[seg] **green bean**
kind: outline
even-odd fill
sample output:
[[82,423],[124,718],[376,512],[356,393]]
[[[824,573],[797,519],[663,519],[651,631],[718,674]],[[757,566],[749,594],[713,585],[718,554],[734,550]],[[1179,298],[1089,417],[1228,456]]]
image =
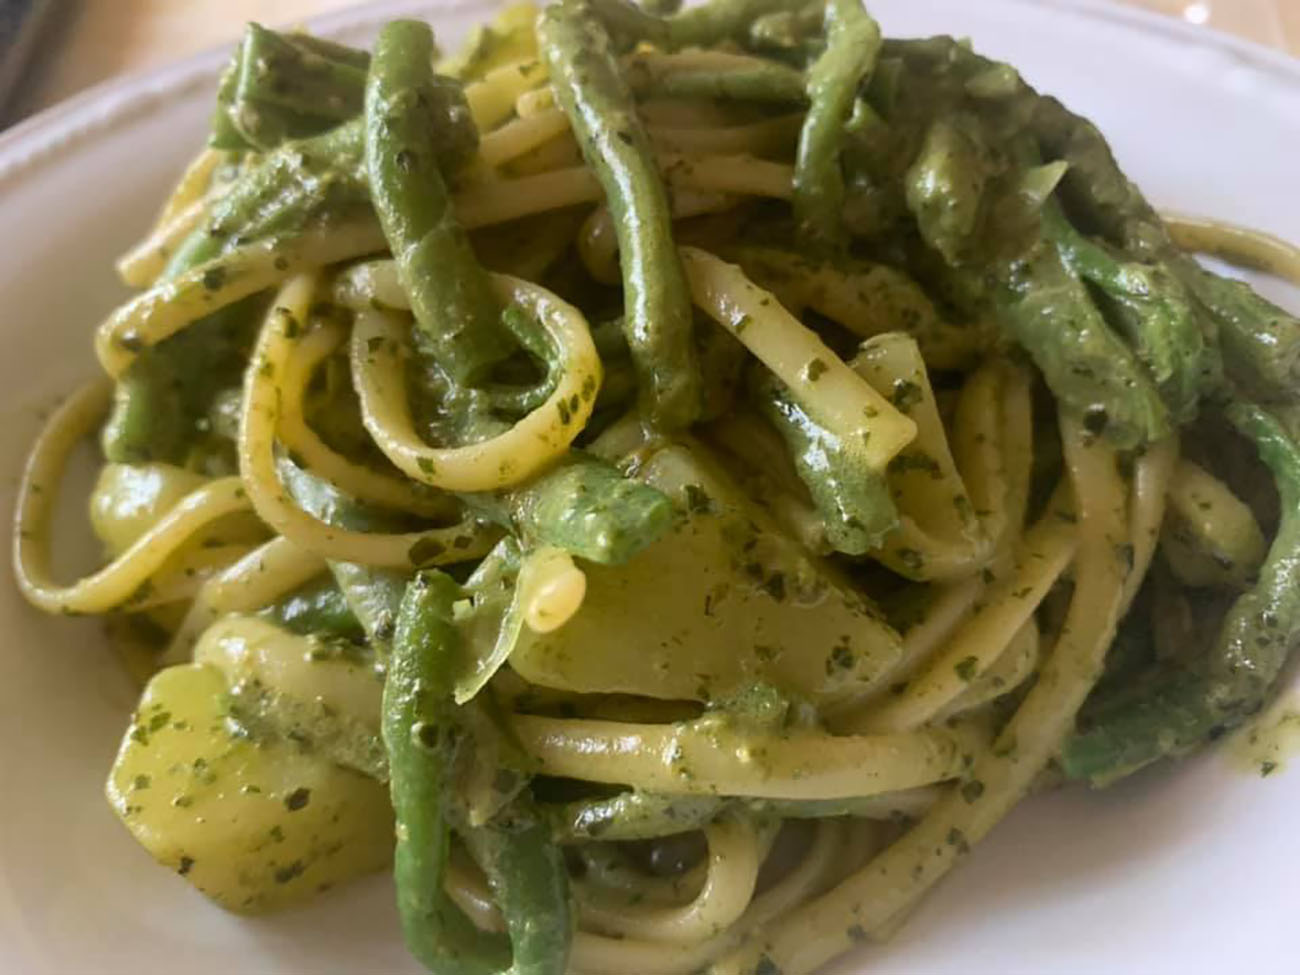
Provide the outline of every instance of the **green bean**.
[[1070,167],[1062,182],[1062,190],[1072,213],[1078,211],[1102,234],[1128,252],[1140,258],[1158,256],[1168,247],[1168,235],[1158,216],[1137,187],[1121,171],[1104,137],[1092,123],[1070,112],[1053,97],[1035,96],[1032,123],[1040,143],[1051,156],[1065,160]]
[[990,182],[999,173],[997,158],[978,119],[970,113],[958,112],[937,117],[929,127],[919,154],[905,176],[906,200],[925,241],[953,265],[964,263],[979,227]]
[[533,810],[532,803],[521,795],[504,812],[505,824],[463,831],[461,836],[485,874],[504,918],[512,947],[511,975],[565,975],[570,945],[575,924],[569,891],[567,867],[560,848],[552,841],[548,824]]
[[1045,240],[1007,268],[998,286],[995,302],[999,321],[1030,354],[1063,407],[1080,417],[1088,432],[1105,435],[1121,447],[1150,443],[1168,434],[1168,413],[1153,384],[1129,348],[1109,329],[1080,278],[1067,267],[1056,248]]
[[1174,260],[1173,266],[1189,290],[1210,316],[1216,328],[1226,373],[1250,395],[1266,401],[1296,402],[1300,388],[1300,318],[1265,299],[1244,282],[1211,273],[1189,258]]
[[727,811],[742,809],[751,814],[782,819],[809,819],[848,816],[887,820],[913,816],[924,810],[936,795],[923,788],[896,794],[828,800],[778,800],[666,794],[632,791],[605,798],[581,800],[549,808],[546,812],[558,843],[615,842],[654,839],[700,829],[710,824]]
[[826,526],[827,538],[835,549],[848,555],[862,555],[879,546],[898,523],[897,513],[884,476],[861,461],[853,447],[822,426],[795,401],[781,383],[769,374],[763,374],[753,384],[754,399],[763,413],[782,435],[794,461],[797,470]]
[[[108,458],[120,462],[155,460],[180,463],[199,434],[198,421],[207,414],[216,391],[237,380],[263,300],[254,296],[213,314],[140,354],[115,390],[114,408],[101,440]],[[240,244],[275,233],[291,234],[311,221],[365,204],[366,190],[359,174],[362,130],[359,121],[315,137],[283,145],[233,185],[215,205],[207,221],[192,233],[170,260],[161,277],[168,280]]]
[[1182,423],[1194,418],[1201,389],[1213,384],[1215,360],[1207,346],[1192,299],[1178,277],[1164,263],[1127,260],[1077,232],[1054,202],[1043,209],[1043,228],[1057,246],[1068,265],[1085,280],[1096,286],[1108,298],[1113,320],[1117,319],[1157,384],[1173,417]]
[[810,245],[823,249],[839,245],[843,233],[841,216],[846,188],[840,162],[845,126],[853,111],[858,87],[871,72],[880,49],[881,35],[878,23],[866,13],[859,0],[828,0],[826,11],[826,49],[808,70],[807,88],[809,108],[801,130],[795,168],[793,202],[798,233]]
[[454,765],[461,748],[461,729],[450,700],[458,662],[459,637],[452,621],[452,606],[461,596],[460,587],[449,577],[439,572],[422,572],[410,583],[402,599],[383,697],[382,732],[389,759],[391,796],[397,824],[394,874],[399,912],[408,949],[429,971],[441,975],[472,975],[505,970],[510,963],[506,940],[480,932],[444,892],[444,880],[449,854]]
[[1180,667],[1166,667],[1119,689],[1113,698],[1093,705],[1092,725],[1066,740],[1061,761],[1067,775],[1104,785],[1162,757],[1186,751],[1243,722],[1262,707],[1290,655],[1300,643],[1300,449],[1273,415],[1254,404],[1236,403],[1228,407],[1228,417],[1241,433],[1252,439],[1275,480],[1281,502],[1281,521],[1255,585],[1233,603],[1222,623],[1217,640],[1208,655]]
[[220,87],[212,144],[218,148],[237,149],[252,148],[265,151],[288,139],[314,134],[355,116],[361,112],[368,55],[364,52],[299,34],[281,34],[250,22]]
[[[386,654],[395,628],[399,604],[410,578],[409,574],[352,563],[330,562],[330,570],[348,606],[379,653]],[[394,531],[405,527],[395,517],[356,502],[325,481],[287,460],[283,460],[276,466],[279,477],[294,501],[313,516],[332,525],[356,531]]]
[[[1159,216],[1134,183],[1121,170],[1101,132],[1089,121],[1071,113],[1057,100],[1021,86],[1014,95],[993,102],[999,112],[1024,123],[1048,157],[1069,163],[1060,187],[1069,213],[1121,250],[1124,260],[1156,265],[1178,277],[1194,299],[1192,312],[1205,338],[1203,387],[1217,387],[1220,353],[1228,375],[1253,397],[1271,401],[1293,401],[1300,386],[1300,320],[1255,293],[1248,285],[1209,272],[1178,251]],[[929,78],[945,78],[955,67],[964,92],[969,81],[1000,66],[977,55],[948,37],[885,42],[884,53],[912,64],[911,81],[924,85]]]
[[782,9],[763,14],[751,20],[747,32],[747,45],[757,49],[785,53],[802,53],[818,41],[822,28],[823,15],[821,4],[808,3],[797,9]]
[[606,798],[581,800],[548,810],[557,842],[616,841],[643,840],[699,829],[710,823],[725,810],[729,802],[726,798],[714,796],[669,795],[631,791]]
[[729,39],[741,40],[755,20],[766,14],[787,9],[791,0],[710,0],[691,7],[668,19],[668,46],[677,48],[693,46],[708,47]]
[[774,62],[743,68],[653,72],[645,69],[634,59],[628,67],[628,84],[637,95],[653,94],[668,97],[710,99],[793,105],[804,104],[808,99],[802,74],[793,68]]
[[364,636],[364,630],[334,579],[327,577],[306,584],[283,597],[263,612],[273,622],[294,633],[306,636],[317,635],[357,642]]
[[153,461],[184,464],[194,446],[206,438],[205,422],[216,394],[239,381],[247,362],[247,351],[265,303],[260,296],[252,296],[209,315],[158,345],[142,351],[115,386],[112,409],[101,435],[101,446],[109,462],[138,463]]
[[674,244],[666,193],[645,132],[613,56],[607,31],[581,7],[567,2],[548,7],[539,18],[538,34],[557,99],[568,117],[589,164],[595,169],[613,214],[623,274],[626,331],[650,418],[669,431],[687,426],[699,415],[700,377],[691,340],[692,313],[687,289]]
[[[276,233],[292,232],[308,221],[353,205],[369,205],[369,177],[365,161],[365,122],[358,117],[318,135],[284,143],[261,158],[250,170],[239,176],[214,205],[210,216],[173,258],[170,269],[173,274],[215,256],[230,247]],[[435,150],[441,172],[451,174],[475,154],[478,134],[459,90],[449,84],[437,88],[438,97],[419,106],[426,126],[438,134]]]
[[673,523],[674,509],[668,497],[652,487],[623,477],[617,468],[590,455],[573,450],[565,460],[504,498],[502,504],[514,529],[530,546],[549,545],[562,548],[574,555],[603,564],[622,564],[663,535]]
[[1091,123],[1072,114],[1054,99],[1039,97],[1033,121],[1043,143],[1071,165],[1063,184],[1069,203],[1110,239],[1141,260],[1164,260],[1201,305],[1212,335],[1216,332],[1227,373],[1252,396],[1267,400],[1294,401],[1300,388],[1300,319],[1260,296],[1245,283],[1211,273],[1177,250],[1160,218],[1136,186],[1124,176],[1103,136]]
[[474,384],[515,348],[500,318],[501,309],[487,272],[482,268],[454,214],[450,196],[442,177],[437,154],[438,132],[429,128],[425,106],[463,97],[459,83],[437,79],[430,68],[434,42],[428,25],[417,21],[393,21],[384,27],[377,41],[367,83],[365,109],[365,156],[374,206],[398,264],[399,276],[409,296],[417,323],[433,345],[435,359],[457,384]]
[[668,23],[658,15],[629,0],[588,0],[588,8],[591,14],[607,31],[611,41],[617,50],[628,50],[644,40],[660,47],[669,47]]
[[454,810],[455,766],[469,727],[452,704],[452,690],[460,661],[460,636],[453,622],[453,607],[464,591],[443,573],[425,572],[416,576],[403,597],[384,696],[382,731],[389,759],[391,793],[397,822],[394,870],[399,910],[408,948],[430,971],[442,975],[482,975],[509,970],[514,975],[563,975],[573,926],[565,864],[546,827],[523,795],[516,798],[491,826],[460,828],[460,833],[488,877],[507,926],[510,941],[479,931],[447,896],[444,885]]
[[687,47],[711,47],[727,40],[744,40],[751,24],[769,14],[788,12],[789,0],[711,0],[679,12],[680,0],[658,0],[640,5],[624,0],[587,0],[586,6],[607,32],[618,50],[627,50],[642,42],[648,42],[659,48],[671,50]]

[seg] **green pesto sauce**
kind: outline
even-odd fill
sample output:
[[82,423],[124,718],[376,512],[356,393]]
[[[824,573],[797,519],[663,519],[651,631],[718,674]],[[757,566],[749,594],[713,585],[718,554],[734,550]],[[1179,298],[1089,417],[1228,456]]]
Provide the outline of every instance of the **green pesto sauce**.
[[1293,689],[1282,694],[1235,735],[1226,752],[1234,766],[1251,774],[1266,778],[1279,777],[1287,768],[1291,759],[1300,754],[1300,690]]

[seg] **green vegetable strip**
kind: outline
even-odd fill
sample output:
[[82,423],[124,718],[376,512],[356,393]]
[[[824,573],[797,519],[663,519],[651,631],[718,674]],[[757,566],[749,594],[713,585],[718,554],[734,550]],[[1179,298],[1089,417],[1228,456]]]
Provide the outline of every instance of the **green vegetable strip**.
[[[173,277],[238,245],[271,235],[296,233],[312,221],[332,219],[349,209],[368,207],[367,176],[363,159],[365,131],[359,117],[319,135],[283,143],[234,183],[213,207],[210,216],[172,256],[163,278]],[[114,413],[102,437],[107,456],[114,461],[165,460],[180,463],[196,437],[195,420],[207,410],[206,397],[225,373],[222,365],[244,347],[241,326],[255,316],[258,300],[252,299],[216,314],[142,354],[116,388]],[[475,150],[476,132],[458,90],[440,89],[440,98],[422,105],[423,124],[440,135],[436,146],[440,166],[454,168]],[[295,38],[294,43],[329,52],[334,46]],[[178,396],[183,408],[175,408]]]
[[625,478],[615,467],[589,455],[573,451],[566,460],[514,492],[506,499],[511,523],[517,533],[531,545],[552,545],[577,556],[603,564],[622,564],[663,535],[672,525],[675,510],[669,498],[653,487]]
[[[1156,211],[1120,169],[1103,135],[1092,123],[1068,111],[1059,101],[1026,88],[1018,95],[1019,109],[1048,157],[1069,163],[1061,188],[1070,216],[1081,219],[1086,229],[1098,231],[1134,261],[1160,263],[1177,276],[1197,301],[1196,318],[1207,339],[1204,382],[1210,389],[1217,385],[1220,353],[1229,376],[1254,397],[1271,401],[1294,402],[1300,389],[1300,319],[1261,297],[1245,284],[1206,271],[1175,247]],[[962,64],[970,76],[999,67],[997,63],[978,56],[948,37],[919,40],[889,39],[884,46],[885,53],[911,62],[920,76],[931,77],[939,64]]]
[[511,975],[565,975],[570,945],[575,924],[568,884],[568,871],[561,849],[552,841],[548,825],[532,810],[530,802],[520,796],[503,814],[507,821],[502,825],[464,831],[463,838],[486,876],[506,923],[512,950]]
[[753,22],[765,14],[789,9],[791,0],[711,0],[692,7],[668,19],[668,46],[677,47],[699,46],[708,47],[728,39],[743,39]]
[[290,138],[312,135],[357,115],[362,109],[368,55],[364,52],[300,34],[282,34],[250,23],[221,82],[211,142],[216,148],[267,150]]
[[793,202],[798,232],[809,243],[822,248],[837,245],[843,233],[842,222],[845,188],[840,159],[844,128],[852,113],[859,85],[870,73],[880,50],[881,34],[878,23],[866,13],[859,0],[828,0],[826,11],[826,49],[808,71],[807,92],[810,104],[800,135],[795,169]]
[[1208,313],[1216,327],[1225,368],[1229,376],[1252,395],[1267,401],[1295,402],[1300,396],[1300,319],[1259,295],[1246,283],[1209,272],[1188,257],[1174,261],[1173,265],[1187,287]]
[[806,103],[808,97],[802,74],[794,69],[775,62],[758,67],[727,70],[684,71],[655,74],[637,68],[637,62],[633,61],[628,69],[628,82],[636,94],[654,94],[667,97],[698,98],[794,105]]
[[283,35],[251,22],[246,29],[237,97],[242,100],[280,107],[299,113],[316,115],[323,120],[343,121],[359,114],[363,108],[365,76],[370,59],[365,52],[334,45],[323,47],[305,35]]
[[1127,345],[1109,329],[1082,282],[1064,263],[1055,246],[1041,241],[1024,258],[1014,262],[998,289],[996,304],[999,320],[1033,358],[1060,404],[1080,417],[1089,433],[1104,434],[1119,446],[1141,445],[1161,438],[1169,431],[1167,412],[1153,384]]
[[[360,118],[325,133],[282,145],[234,183],[214,206],[209,217],[174,254],[163,274],[164,279],[176,276],[240,244],[271,235],[297,233],[310,222],[331,219],[352,208],[369,207],[363,158],[364,130]],[[108,459],[120,462],[159,460],[181,463],[197,435],[195,423],[207,410],[212,393],[227,381],[237,381],[247,339],[245,326],[258,316],[259,299],[252,298],[215,314],[159,345],[143,352],[117,386],[113,413],[102,438]],[[458,165],[475,147],[476,131],[466,112],[458,112],[454,101],[425,106],[429,125],[445,136],[439,143],[440,163],[445,167]]]
[[929,790],[923,788],[899,794],[828,800],[780,800],[665,794],[630,791],[606,798],[581,800],[546,809],[557,842],[564,843],[636,841],[680,834],[705,827],[725,812],[741,809],[756,816],[796,819],[854,816],[875,819],[894,819],[920,813],[934,797]]
[[318,635],[352,641],[357,641],[364,637],[364,631],[336,582],[329,576],[309,583],[282,598],[263,612],[270,620],[294,633],[305,636]]
[[238,179],[214,205],[208,218],[173,255],[163,277],[172,277],[218,256],[230,248],[271,235],[298,232],[312,219],[324,219],[342,209],[367,204],[367,194],[362,157],[362,127],[358,119],[322,135],[287,143],[265,156],[260,164]]
[[[386,569],[379,569],[354,563],[330,562],[329,567],[347,604],[380,655],[387,653],[394,631],[400,602],[409,580],[409,575]],[[356,502],[325,481],[285,460],[277,464],[277,473],[294,501],[312,515],[330,524],[355,531],[392,531],[401,527],[397,521]]]
[[803,51],[816,42],[820,35],[822,27],[822,10],[818,4],[809,3],[796,9],[783,9],[760,15],[749,24],[746,35],[747,45],[762,50],[769,50],[782,53]]
[[904,177],[907,204],[916,219],[923,239],[952,265],[961,264],[975,243],[988,184],[996,174],[993,153],[978,119],[970,113],[957,112],[939,116],[929,126],[920,152]]
[[673,10],[681,5],[673,1],[638,5],[627,0],[588,0],[587,7],[608,32],[617,50],[626,50],[643,41],[668,50],[686,47],[709,47],[730,39],[743,40],[755,20],[770,13],[787,11],[791,0],[711,0],[665,18],[656,14]]
[[483,379],[492,367],[514,351],[514,343],[501,321],[501,310],[488,275],[478,261],[461,226],[456,222],[449,193],[440,171],[437,147],[439,133],[428,125],[427,107],[442,102],[453,82],[438,83],[432,71],[433,40],[428,25],[415,21],[394,21],[384,27],[376,43],[366,90],[365,115],[365,156],[374,206],[397,262],[401,283],[410,296],[415,319],[431,342],[435,359],[457,384],[472,385]]
[[700,379],[692,341],[692,314],[688,292],[675,248],[666,193],[646,135],[612,53],[608,32],[581,7],[568,2],[547,7],[538,21],[539,40],[558,101],[568,117],[588,162],[595,170],[613,214],[623,273],[626,331],[650,418],[669,431],[687,426],[699,415]]
[[1033,121],[1042,143],[1071,165],[1063,184],[1068,202],[1113,241],[1143,260],[1164,260],[1200,303],[1210,321],[1206,331],[1217,332],[1228,374],[1253,396],[1269,400],[1294,401],[1300,388],[1300,319],[1262,297],[1244,283],[1213,274],[1176,249],[1158,215],[1136,187],[1119,168],[1103,135],[1088,121],[1070,113],[1057,100],[1039,96]]
[[662,18],[630,0],[589,0],[588,9],[607,31],[615,48],[620,51],[628,50],[640,42],[647,41],[659,47],[670,47],[668,23]]
[[118,463],[164,462],[184,464],[205,435],[199,424],[206,416],[213,400],[221,390],[238,383],[247,363],[247,349],[261,316],[262,299],[254,296],[229,306],[201,320],[157,346],[143,350],[115,386],[112,411],[100,438],[107,461]]
[[851,555],[862,555],[879,546],[898,523],[897,513],[884,476],[863,463],[851,447],[812,418],[789,394],[788,390],[774,377],[766,374],[754,384],[754,397],[763,414],[775,425],[785,441],[800,477],[808,489],[826,527],[827,538],[836,550]]
[[1142,263],[1117,257],[1105,246],[1092,241],[1077,232],[1054,203],[1049,203],[1042,212],[1044,230],[1057,246],[1068,265],[1084,279],[1099,288],[1110,302],[1114,313],[1161,390],[1165,402],[1177,421],[1194,419],[1200,392],[1211,376],[1212,362],[1191,298],[1181,281],[1161,262]]
[[461,596],[460,586],[439,572],[417,574],[402,599],[383,697],[382,734],[389,758],[391,796],[396,819],[395,879],[398,906],[408,950],[431,972],[441,975],[473,975],[504,970],[509,966],[509,952],[504,939],[481,933],[444,892],[444,879],[450,848],[449,801],[454,789],[453,767],[459,748],[460,730],[451,701],[460,641],[452,620],[452,606]]
[[1254,587],[1237,599],[1224,619],[1216,644],[1207,658],[1193,662],[1184,670],[1163,672],[1118,693],[1115,702],[1100,702],[1092,728],[1067,740],[1061,756],[1066,774],[1103,784],[1164,756],[1182,752],[1213,738],[1260,710],[1292,651],[1300,644],[1300,449],[1273,415],[1253,404],[1237,403],[1228,408],[1228,416],[1240,432],[1251,438],[1274,476],[1281,502],[1281,522]]
[[563,842],[644,840],[699,829],[715,820],[730,804],[727,798],[710,796],[670,795],[632,791],[606,798],[575,801],[549,810],[557,840]]

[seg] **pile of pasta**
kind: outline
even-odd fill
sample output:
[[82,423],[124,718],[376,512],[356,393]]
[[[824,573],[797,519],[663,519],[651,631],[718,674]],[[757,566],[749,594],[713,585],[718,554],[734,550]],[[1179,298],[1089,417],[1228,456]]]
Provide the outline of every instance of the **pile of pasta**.
[[[1156,216],[1090,124],[952,39],[888,40],[857,1],[718,0],[680,12],[605,0],[511,7],[441,62],[423,23],[389,23],[370,52],[251,25],[221,82],[211,142],[184,173],[148,236],[117,265],[135,294],[94,333],[103,377],[64,401],[33,446],[17,509],[16,572],[26,598],[48,613],[100,614],[144,692],[106,787],[113,809],[156,858],[232,910],[266,911],[393,862],[406,943],[431,972],[798,973],[891,932],[1021,798],[1066,776],[1104,783],[1216,737],[1261,707],[1300,631],[1300,453],[1289,431],[1300,369],[1300,322],[1234,280],[1210,274],[1186,255],[1200,249],[1300,278],[1297,251],[1265,235]],[[98,433],[105,458],[89,507],[107,563],[68,587],[52,578],[49,538],[57,487],[75,445]]]

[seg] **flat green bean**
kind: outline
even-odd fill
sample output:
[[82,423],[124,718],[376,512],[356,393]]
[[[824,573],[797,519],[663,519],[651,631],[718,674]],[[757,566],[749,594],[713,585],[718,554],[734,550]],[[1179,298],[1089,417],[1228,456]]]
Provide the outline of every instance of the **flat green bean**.
[[1055,247],[1043,241],[1007,269],[994,298],[999,321],[1030,354],[1063,407],[1080,417],[1088,432],[1105,435],[1120,446],[1141,445],[1164,437],[1169,429],[1168,413],[1156,388],[1130,349],[1110,330],[1078,276],[1066,265]]
[[1235,601],[1222,622],[1217,640],[1206,656],[1178,665],[1167,666],[1120,686],[1111,699],[1091,702],[1092,724],[1065,741],[1061,764],[1068,775],[1104,785],[1162,757],[1187,751],[1238,725],[1262,707],[1290,655],[1300,643],[1300,449],[1273,415],[1257,405],[1238,402],[1228,407],[1228,417],[1241,433],[1252,439],[1275,480],[1281,502],[1281,521],[1255,585]]
[[862,555],[879,546],[898,523],[897,512],[884,476],[868,467],[853,448],[820,424],[795,401],[781,383],[766,373],[752,383],[755,403],[781,434],[791,454],[800,478],[806,486],[825,525],[828,539],[835,550],[851,555]]
[[548,545],[564,549],[574,555],[603,564],[622,564],[663,535],[672,525],[675,510],[669,498],[653,487],[625,478],[614,466],[581,451],[571,451],[565,459],[530,482],[503,496],[490,495],[464,496],[467,504],[487,518],[510,527],[529,547]]
[[880,50],[881,32],[878,23],[866,13],[859,0],[828,0],[826,18],[827,47],[807,71],[809,107],[800,135],[795,168],[793,201],[797,230],[807,244],[824,249],[840,245],[843,233],[841,216],[846,188],[839,160],[845,126],[852,113],[860,84],[870,73]]
[[484,378],[492,367],[514,351],[514,344],[501,319],[501,309],[487,272],[482,268],[454,214],[449,193],[442,176],[437,151],[438,133],[429,127],[424,106],[463,96],[459,83],[437,80],[431,68],[433,41],[429,26],[419,21],[394,21],[385,26],[377,39],[367,82],[365,108],[365,158],[373,203],[398,265],[399,277],[410,298],[416,321],[432,345],[435,359],[456,383],[471,385]]
[[614,218],[622,266],[627,340],[641,381],[647,415],[669,431],[689,425],[699,414],[700,378],[691,338],[692,315],[688,291],[675,248],[666,192],[647,137],[614,57],[607,31],[581,7],[568,1],[548,7],[538,20],[539,41],[558,101],[568,117],[586,158],[597,174]]
[[1054,202],[1043,209],[1043,229],[1055,243],[1069,266],[1081,277],[1097,287],[1109,301],[1112,320],[1117,320],[1159,387],[1172,416],[1181,423],[1194,418],[1201,390],[1213,384],[1216,359],[1211,355],[1198,319],[1193,299],[1178,277],[1162,262],[1130,261],[1077,232]]
[[283,597],[262,612],[273,622],[294,633],[306,636],[317,635],[355,642],[364,637],[364,630],[336,582],[329,576],[306,584]]
[[742,40],[753,21],[766,14],[787,9],[791,0],[710,0],[688,8],[668,19],[668,46],[680,48],[693,46],[708,47],[729,39]]
[[388,753],[392,802],[397,821],[394,872],[399,913],[408,950],[435,975],[478,975],[505,970],[509,965],[509,949],[505,939],[479,931],[446,894],[443,884],[450,852],[454,764],[461,747],[461,728],[451,703],[459,651],[459,637],[452,620],[452,606],[461,596],[461,589],[450,577],[438,572],[422,572],[413,579],[402,599],[383,697],[382,736]]
[[282,34],[250,22],[220,87],[217,110],[214,118],[212,143],[216,148],[268,150],[288,139],[316,134],[361,113],[368,57],[365,52],[300,34]]
[[552,841],[550,828],[522,795],[504,811],[501,822],[490,826],[462,831],[463,839],[485,874],[504,918],[512,949],[511,975],[565,975],[570,945],[576,921],[569,893],[567,865],[559,847]]
[[804,104],[808,99],[802,74],[793,68],[774,62],[756,66],[729,69],[676,71],[653,73],[639,68],[639,62],[633,60],[628,68],[628,84],[637,95],[653,94],[664,97],[710,99],[791,105]]

